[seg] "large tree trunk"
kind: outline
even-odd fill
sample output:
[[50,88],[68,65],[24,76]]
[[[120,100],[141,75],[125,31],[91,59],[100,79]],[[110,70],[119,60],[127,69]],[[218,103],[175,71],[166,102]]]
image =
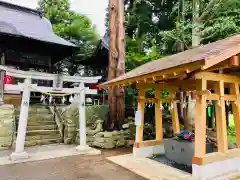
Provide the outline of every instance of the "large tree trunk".
[[[125,72],[125,38],[124,19],[124,1],[122,0],[118,0],[118,37],[117,42],[118,56],[118,60],[116,77],[123,75]],[[116,119],[118,123],[118,128],[121,129],[121,126],[125,116],[125,105],[124,88],[119,87],[117,88],[116,89],[116,108],[117,106],[116,115]]]
[[193,16],[192,20],[193,24],[192,35],[192,47],[196,47],[200,45],[200,40],[201,36],[199,27],[200,23],[199,17],[200,13],[200,0],[193,0],[193,8],[192,6],[193,13],[192,11]]
[[[116,25],[117,17],[117,5],[118,0],[109,0],[109,9],[110,15],[109,34],[109,53],[108,72],[108,80],[111,80],[115,78],[116,76],[116,71],[118,58],[117,45],[117,23]],[[116,121],[116,93],[115,88],[109,88],[108,95],[109,115],[109,119],[111,123],[111,128],[113,128]]]
[[[199,26],[200,20],[199,22],[200,8],[200,0],[193,0],[192,15],[193,13],[192,21],[193,25],[192,32],[192,48],[197,47],[200,45],[201,37]],[[186,125],[185,129],[192,131],[194,127],[196,116],[196,103],[194,99],[191,98],[194,96],[190,95],[188,99],[189,99],[188,102],[187,109],[187,113],[185,117],[186,119],[185,118]]]

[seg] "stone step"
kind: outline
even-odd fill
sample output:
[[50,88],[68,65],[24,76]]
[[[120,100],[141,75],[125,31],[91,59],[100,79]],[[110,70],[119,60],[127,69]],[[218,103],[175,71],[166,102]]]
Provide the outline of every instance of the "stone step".
[[27,136],[26,137],[25,141],[40,140],[55,139],[59,139],[60,138],[61,140],[61,136],[58,134],[53,134],[49,135],[41,135]]
[[[54,117],[51,113],[51,115],[42,114],[44,115],[35,115],[37,114],[31,116],[30,114],[28,117],[28,122],[29,122],[32,121],[30,122],[41,121],[55,121]],[[19,116],[16,116],[15,119],[19,120]]]
[[56,125],[56,122],[54,121],[33,121],[31,122],[32,121],[28,122],[28,126],[34,126],[47,125]]
[[30,136],[45,135],[54,135],[59,134],[59,131],[57,130],[30,130],[32,131],[27,131],[26,134],[26,136]]
[[25,141],[25,147],[33,146],[42,145],[55,144],[63,142],[62,141],[62,139],[60,138],[58,139],[51,139],[37,140]]
[[44,125],[33,125],[35,126],[30,125],[32,126],[28,125],[27,130],[27,131],[42,130],[58,130],[58,128],[56,124],[50,125],[46,125],[42,124]]

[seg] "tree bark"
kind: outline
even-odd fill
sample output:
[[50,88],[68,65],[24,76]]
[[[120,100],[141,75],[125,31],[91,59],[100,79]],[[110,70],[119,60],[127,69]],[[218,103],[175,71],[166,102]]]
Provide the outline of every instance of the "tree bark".
[[196,47],[200,45],[200,34],[201,36],[199,27],[200,23],[199,21],[200,9],[200,0],[193,0],[193,13],[192,11],[193,16],[192,21],[193,21],[192,36],[192,47]]
[[[115,78],[116,76],[116,71],[118,58],[117,45],[117,23],[116,25],[117,17],[117,5],[118,0],[109,0],[109,9],[110,15],[109,34],[109,53],[108,72],[108,80],[111,80]],[[111,123],[110,129],[111,128],[112,129],[113,128],[116,121],[116,97],[115,88],[113,87],[114,88],[109,88],[108,95],[109,115],[109,119]]]
[[[118,0],[118,34],[117,41],[118,57],[118,61],[117,68],[116,77],[123,75],[125,72],[125,38],[124,19],[124,1],[122,0]],[[118,87],[116,89],[116,105],[117,109],[116,114],[116,119],[118,123],[118,129],[121,129],[121,126],[125,116],[125,105],[124,88]]]
[[[192,31],[192,47],[198,47],[200,44],[200,35],[201,37],[199,26],[200,7],[200,0],[193,0],[192,13],[192,22],[193,26]],[[196,116],[196,103],[193,98],[192,94],[191,94],[188,99],[187,112],[185,118],[186,126],[188,127],[185,127],[186,130],[191,131],[195,128],[194,127]]]

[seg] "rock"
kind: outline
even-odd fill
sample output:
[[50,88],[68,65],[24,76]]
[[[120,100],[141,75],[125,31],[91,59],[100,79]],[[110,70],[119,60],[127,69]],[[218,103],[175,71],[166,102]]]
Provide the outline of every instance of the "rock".
[[13,105],[5,105],[7,104],[0,106],[0,148],[10,148],[12,145],[13,139],[13,135],[15,132],[15,110]]
[[91,135],[92,136],[99,132],[103,131],[103,120],[97,120],[95,124],[96,124],[95,129],[89,129],[88,127],[87,131],[87,135]]
[[105,137],[106,138],[114,136],[117,136],[121,134],[119,131],[114,131],[112,132],[100,132],[96,134],[96,136],[101,137]]
[[94,142],[93,141],[92,146],[101,148],[106,149],[110,149],[114,148],[116,144],[114,143],[107,142],[105,143]]
[[94,139],[96,138],[89,136],[91,137],[87,136],[86,140],[88,141],[86,142],[94,142]]
[[128,123],[124,124],[122,126],[123,129],[128,129],[130,126],[130,124]]
[[116,146],[119,147],[125,146],[126,144],[126,140],[123,138],[119,139],[116,143]]
[[234,149],[238,147],[234,144],[228,143],[228,149]]
[[94,142],[103,143],[105,142],[105,138],[95,137],[94,140]]

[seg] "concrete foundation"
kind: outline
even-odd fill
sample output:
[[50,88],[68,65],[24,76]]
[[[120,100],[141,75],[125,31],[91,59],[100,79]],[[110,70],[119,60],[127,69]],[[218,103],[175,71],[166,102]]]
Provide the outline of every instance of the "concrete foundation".
[[152,157],[153,154],[163,154],[165,153],[164,146],[162,143],[161,145],[151,146],[143,147],[139,148],[135,148],[134,146],[133,151],[133,156],[136,157]]
[[213,179],[230,174],[240,172],[240,158],[238,157],[236,158],[234,158],[222,161],[212,163],[204,165],[201,165],[201,166],[193,164],[192,167],[192,175],[198,180],[208,180]]
[[[54,145],[33,146],[35,147],[26,148],[26,149],[25,153],[16,153],[14,152],[11,154],[11,150],[8,150],[0,151],[0,165],[13,164],[25,162],[37,161],[50,159],[63,157],[79,155],[87,156],[100,155],[101,151],[90,147],[90,148],[78,151],[76,150],[76,146],[74,145],[52,144]],[[10,153],[11,155],[9,156]]]
[[92,148],[86,145],[87,146],[82,146],[80,145],[76,147],[76,150],[82,152],[91,151],[92,149]]
[[19,153],[13,152],[9,157],[11,161],[15,161],[24,160],[29,158],[29,156],[27,152],[23,152]]

